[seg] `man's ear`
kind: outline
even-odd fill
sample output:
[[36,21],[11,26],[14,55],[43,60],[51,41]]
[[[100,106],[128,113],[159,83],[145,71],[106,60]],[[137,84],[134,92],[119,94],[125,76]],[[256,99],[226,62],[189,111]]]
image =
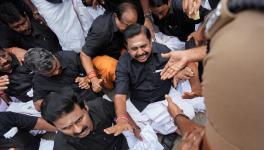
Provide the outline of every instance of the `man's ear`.
[[172,3],[172,0],[168,0],[167,6],[168,5],[170,7]]
[[88,104],[87,106],[85,103],[85,108],[87,111],[88,113],[89,109]]

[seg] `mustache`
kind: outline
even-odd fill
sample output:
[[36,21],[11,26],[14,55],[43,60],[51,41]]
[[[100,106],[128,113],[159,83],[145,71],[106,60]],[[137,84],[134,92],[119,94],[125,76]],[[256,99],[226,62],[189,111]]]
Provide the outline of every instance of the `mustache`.
[[72,134],[76,137],[77,137],[83,133],[87,128],[88,130],[88,126],[84,126],[81,131],[82,132]]
[[150,54],[147,52],[142,53],[144,54],[139,55],[135,55],[135,59],[136,58]]
[[11,62],[9,61],[6,62],[2,65],[5,66],[11,64]]

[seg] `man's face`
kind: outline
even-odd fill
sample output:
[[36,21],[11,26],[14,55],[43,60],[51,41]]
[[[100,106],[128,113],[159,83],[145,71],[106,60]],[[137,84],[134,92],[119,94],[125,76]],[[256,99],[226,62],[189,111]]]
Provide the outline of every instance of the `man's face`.
[[134,59],[142,63],[146,62],[150,55],[152,50],[152,44],[150,40],[146,37],[144,33],[140,33],[140,34],[128,39],[127,40],[127,46],[128,52],[131,56]]
[[49,77],[59,75],[62,71],[62,65],[61,67],[60,63],[56,57],[54,57],[54,59],[52,61],[52,67],[49,71],[41,72],[40,73],[44,75]]
[[170,5],[166,4],[162,5],[158,7],[151,7],[151,11],[153,15],[154,15],[160,20],[161,20],[165,17],[166,17],[170,8]]
[[19,33],[26,35],[30,35],[32,32],[31,24],[29,18],[27,17],[21,17],[20,20],[14,23],[12,23],[8,24],[10,28]]
[[54,124],[58,129],[58,130],[67,135],[75,137],[82,138],[86,137],[93,129],[93,126],[92,121],[86,109],[82,109],[78,106],[80,105],[75,104],[73,111],[69,113],[61,115],[63,116],[54,122]]
[[10,55],[5,51],[0,51],[0,70],[1,72],[10,73],[12,71],[12,67],[11,62],[12,64],[12,59]]
[[117,18],[119,17],[115,16],[116,23],[117,25],[117,27],[121,33],[122,32],[127,28],[127,26],[134,24],[136,24],[137,20],[137,12],[133,10],[130,10],[126,12],[122,15],[121,20]]

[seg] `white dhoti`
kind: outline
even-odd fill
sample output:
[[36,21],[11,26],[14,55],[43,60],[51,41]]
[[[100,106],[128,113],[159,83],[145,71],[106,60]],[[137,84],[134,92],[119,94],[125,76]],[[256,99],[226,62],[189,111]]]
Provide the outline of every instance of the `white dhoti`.
[[[127,111],[128,113],[137,125],[142,129],[148,124],[152,127],[155,132],[165,135],[172,133],[176,131],[177,127],[175,127],[173,118],[170,115],[167,109],[167,101],[165,100],[149,104],[142,112],[139,112],[137,108],[133,105],[129,98],[126,104]],[[186,82],[179,83],[179,84],[178,88],[182,88],[176,90],[175,88],[171,87],[169,94],[172,98],[174,103],[176,103],[183,111],[183,113],[191,119],[195,116],[195,110],[204,111],[205,111],[205,107],[203,99],[203,97],[200,97],[189,100],[182,99],[181,96],[183,91],[189,91],[191,87],[188,87],[189,83],[189,81],[184,81]]]

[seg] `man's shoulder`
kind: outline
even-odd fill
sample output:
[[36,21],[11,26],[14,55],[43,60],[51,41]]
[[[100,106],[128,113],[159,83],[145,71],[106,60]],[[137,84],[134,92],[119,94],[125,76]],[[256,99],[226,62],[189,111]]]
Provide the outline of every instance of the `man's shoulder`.
[[153,42],[153,52],[156,53],[166,53],[171,51],[167,46],[159,43]]
[[76,54],[79,54],[74,51],[60,51],[56,53],[55,52],[55,56],[59,56],[68,57],[72,57],[78,55]]
[[71,136],[66,135],[59,131],[56,135],[54,141],[54,145],[53,150],[60,150],[64,149],[71,150],[76,150],[67,142],[70,141],[71,141],[75,139],[74,137],[69,137]]
[[103,113],[105,110],[105,108],[109,108],[110,106],[110,108],[114,106],[113,103],[114,102],[111,102],[101,97],[99,97],[93,100],[87,101],[86,104],[88,105],[89,109],[90,110],[94,110],[92,111]]
[[99,16],[94,20],[90,29],[90,31],[95,32],[101,33],[106,32],[111,32],[107,30],[112,27],[110,26],[112,23],[111,24],[113,13],[107,13]]

